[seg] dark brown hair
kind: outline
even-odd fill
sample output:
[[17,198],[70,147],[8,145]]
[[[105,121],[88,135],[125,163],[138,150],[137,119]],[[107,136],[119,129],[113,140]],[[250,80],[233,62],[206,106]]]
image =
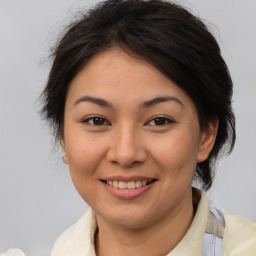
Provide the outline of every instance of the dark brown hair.
[[54,59],[47,83],[42,95],[43,103],[42,114],[51,122],[56,138],[60,139],[63,135],[64,109],[67,91],[71,81],[92,56],[100,52],[116,46],[143,58],[173,81],[191,97],[197,108],[201,130],[204,130],[213,119],[219,118],[219,126],[215,144],[207,160],[198,164],[195,177],[201,181],[205,190],[209,189],[212,185],[214,173],[214,164],[219,156],[232,151],[235,141],[235,118],[231,107],[232,89],[232,81],[227,67],[221,55],[218,44],[203,22],[184,8],[174,3],[157,0],[108,0],[102,2],[69,25],[64,35],[57,44],[53,55]]

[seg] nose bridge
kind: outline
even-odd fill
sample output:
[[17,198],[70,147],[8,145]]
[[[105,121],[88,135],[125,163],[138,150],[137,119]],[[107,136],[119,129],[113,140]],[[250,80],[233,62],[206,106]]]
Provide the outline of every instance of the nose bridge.
[[144,148],[143,149],[143,144],[141,139],[141,135],[138,127],[129,122],[124,122],[116,126],[113,132],[113,138],[110,149],[109,154],[109,160],[115,162],[124,167],[128,167],[135,163],[139,163],[144,161],[146,157],[146,152]]
[[137,143],[138,135],[136,129],[133,125],[125,123],[121,125],[120,126],[118,129],[116,145],[120,152],[122,152],[122,154],[126,154],[128,155],[135,152],[137,149]]

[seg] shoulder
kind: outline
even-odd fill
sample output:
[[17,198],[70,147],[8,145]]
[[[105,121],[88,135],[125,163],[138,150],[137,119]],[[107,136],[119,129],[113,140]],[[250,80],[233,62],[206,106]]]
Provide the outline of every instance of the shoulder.
[[9,249],[7,252],[0,254],[0,256],[25,256],[25,254],[19,249]]
[[229,256],[236,256],[241,255],[252,256],[256,256],[256,223],[242,216],[230,212],[224,211],[225,222],[226,224],[224,234],[224,241],[223,248],[224,256],[228,255]]
[[59,256],[82,255],[85,251],[87,254],[85,255],[93,255],[91,252],[94,247],[93,240],[96,227],[95,228],[96,223],[94,214],[90,207],[76,222],[62,233],[57,239],[54,244],[51,254],[51,256]]

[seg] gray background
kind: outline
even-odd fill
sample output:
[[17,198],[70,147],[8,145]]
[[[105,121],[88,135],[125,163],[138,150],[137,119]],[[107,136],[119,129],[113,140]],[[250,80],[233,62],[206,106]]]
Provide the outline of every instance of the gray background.
[[[41,120],[37,112],[39,108],[37,101],[46,79],[50,64],[44,60],[49,55],[49,50],[62,26],[80,7],[87,8],[93,5],[92,1],[52,0],[37,1],[33,0],[0,0],[0,168],[1,172],[0,185],[0,252],[4,251],[11,247],[18,247],[24,250],[27,256],[44,256],[50,254],[50,249],[56,237],[82,214],[87,207],[85,203],[80,198],[72,185],[67,167],[62,163],[60,150],[53,152],[53,141],[46,123]],[[214,186],[208,194],[214,200],[218,207],[239,213],[256,221],[256,189],[255,185],[256,175],[256,168],[254,164],[256,149],[256,99],[255,73],[256,61],[256,33],[255,29],[256,19],[256,0],[185,0],[181,2],[211,24],[212,29],[221,47],[223,55],[230,69],[234,84],[234,108],[237,118],[237,143],[232,155],[221,162]]]

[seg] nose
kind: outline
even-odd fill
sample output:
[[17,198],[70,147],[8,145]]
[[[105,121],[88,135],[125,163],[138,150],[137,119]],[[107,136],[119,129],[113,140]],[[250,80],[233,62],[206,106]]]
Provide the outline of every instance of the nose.
[[124,124],[120,127],[118,127],[113,131],[113,135],[110,147],[108,151],[107,156],[108,161],[112,162],[112,163],[120,165],[122,167],[127,168],[141,164],[147,159],[147,153],[142,141],[141,135],[139,131],[132,127]]

